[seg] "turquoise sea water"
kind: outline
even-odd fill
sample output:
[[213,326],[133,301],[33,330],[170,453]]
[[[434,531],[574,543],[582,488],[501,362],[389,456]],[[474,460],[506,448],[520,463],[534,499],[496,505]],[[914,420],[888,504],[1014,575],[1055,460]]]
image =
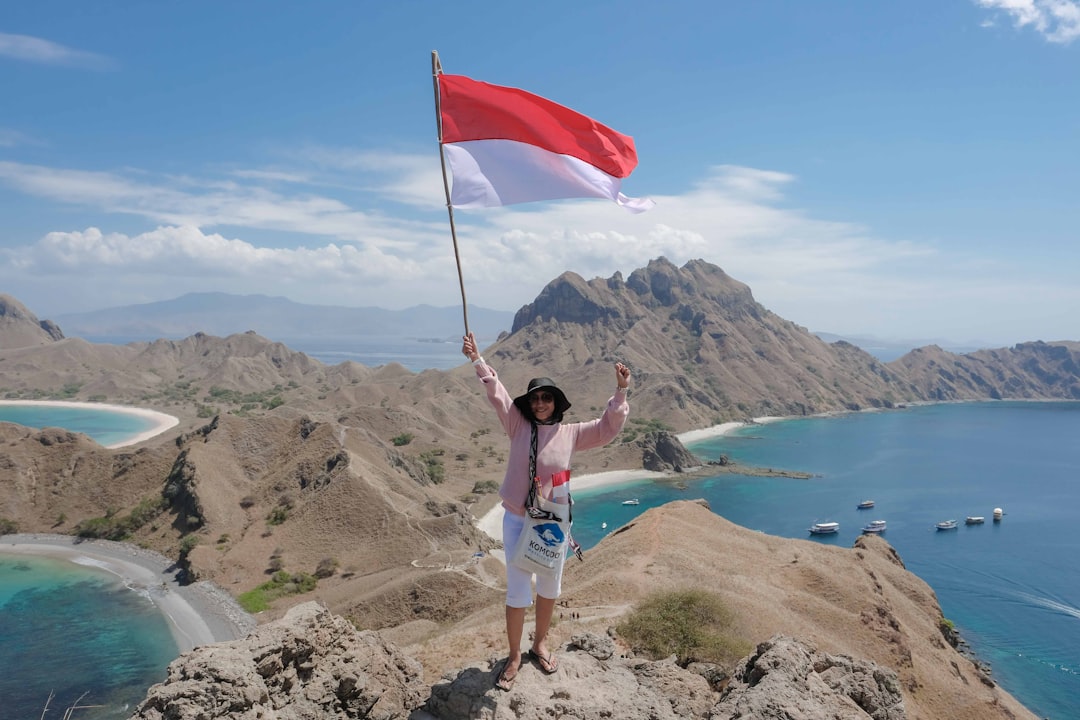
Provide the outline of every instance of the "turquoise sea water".
[[86,434],[104,447],[125,441],[154,427],[153,420],[128,413],[89,406],[81,407],[46,405],[10,405],[0,404],[0,422],[10,422],[32,428],[57,427]]
[[[725,453],[742,464],[807,471],[817,476],[809,480],[724,475],[682,481],[650,481],[575,493],[575,538],[587,548],[646,509],[677,499],[706,498],[715,512],[740,525],[771,534],[850,547],[869,519],[887,520],[886,540],[898,550],[907,568],[931,584],[946,616],[955,623],[976,654],[992,666],[994,679],[1036,714],[1057,720],[1080,719],[1080,537],[1076,516],[1080,505],[1080,403],[998,402],[920,406],[901,410],[793,420],[746,427],[733,434],[692,444],[690,449],[707,460]],[[818,521],[839,521],[841,529],[837,536],[809,536],[808,527]],[[935,522],[955,518],[961,522],[957,531],[936,532]],[[985,525],[964,526],[968,515],[986,516]],[[855,509],[862,499],[876,500],[872,510]],[[1006,512],[1000,524],[992,521],[995,506]],[[620,505],[629,498],[639,498],[639,506]]]
[[45,718],[59,718],[74,704],[98,706],[76,710],[72,716],[81,720],[102,720],[128,717],[149,686],[164,679],[167,665],[179,651],[164,617],[146,595],[126,587],[118,576],[101,569],[41,556],[0,555],[0,717],[15,719],[39,718],[51,692],[55,693]]

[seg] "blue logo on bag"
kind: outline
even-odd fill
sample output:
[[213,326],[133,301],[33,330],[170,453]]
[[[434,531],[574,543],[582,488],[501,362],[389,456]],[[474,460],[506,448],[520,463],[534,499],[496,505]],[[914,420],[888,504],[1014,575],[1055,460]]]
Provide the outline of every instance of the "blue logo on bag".
[[558,546],[564,542],[565,536],[559,524],[555,523],[544,523],[533,527],[534,532],[538,535],[541,541],[546,545],[550,547]]

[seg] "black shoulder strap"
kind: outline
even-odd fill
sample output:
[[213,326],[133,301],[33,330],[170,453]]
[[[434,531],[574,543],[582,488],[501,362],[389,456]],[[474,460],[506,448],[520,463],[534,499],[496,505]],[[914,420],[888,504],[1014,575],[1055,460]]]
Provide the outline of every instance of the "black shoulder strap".
[[[541,518],[561,520],[552,513],[540,509],[537,500],[539,481],[536,475],[536,463],[538,443],[538,431],[536,422],[531,420],[531,432],[529,466],[529,492],[525,504],[527,515],[532,518],[537,519]],[[583,553],[579,545],[568,531],[568,542],[571,549],[578,558],[583,561]],[[572,523],[572,510],[573,500],[568,495],[568,521]]]

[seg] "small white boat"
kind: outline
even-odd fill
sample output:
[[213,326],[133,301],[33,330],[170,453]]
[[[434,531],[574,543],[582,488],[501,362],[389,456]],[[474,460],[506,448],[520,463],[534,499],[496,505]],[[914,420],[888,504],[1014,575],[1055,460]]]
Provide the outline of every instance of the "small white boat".
[[947,520],[936,523],[937,530],[950,530],[955,529],[959,526],[956,520]]
[[874,500],[868,500],[870,499],[861,501],[857,506],[857,509],[868,509],[873,508],[875,504]]
[[601,527],[602,529],[606,529],[607,528],[607,524],[606,522],[602,522]]
[[986,521],[984,516],[967,516],[965,520],[965,525],[971,525],[982,524]]
[[886,530],[886,520],[872,520],[867,525],[862,528],[862,532],[865,534],[880,534]]
[[994,522],[998,522],[1002,519],[1003,513],[1003,508],[994,508],[993,513],[993,518]]
[[621,503],[624,505],[631,505],[635,506],[640,504],[640,503],[639,499],[634,499],[626,500]]
[[809,529],[810,534],[833,534],[839,532],[839,522],[831,522],[814,523]]

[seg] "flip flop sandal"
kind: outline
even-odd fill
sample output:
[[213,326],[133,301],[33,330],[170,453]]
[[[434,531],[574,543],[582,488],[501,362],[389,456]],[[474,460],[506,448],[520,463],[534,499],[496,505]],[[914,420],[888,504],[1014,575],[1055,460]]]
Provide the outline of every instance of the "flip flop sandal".
[[502,664],[499,675],[494,685],[499,689],[507,692],[511,690],[517,677],[518,672],[520,672],[520,666],[513,676],[507,677],[506,672],[510,664],[509,658]]
[[537,663],[542,671],[546,674],[554,674],[558,669],[558,662],[553,653],[549,653],[547,656],[542,655],[534,650],[530,650],[529,654]]

